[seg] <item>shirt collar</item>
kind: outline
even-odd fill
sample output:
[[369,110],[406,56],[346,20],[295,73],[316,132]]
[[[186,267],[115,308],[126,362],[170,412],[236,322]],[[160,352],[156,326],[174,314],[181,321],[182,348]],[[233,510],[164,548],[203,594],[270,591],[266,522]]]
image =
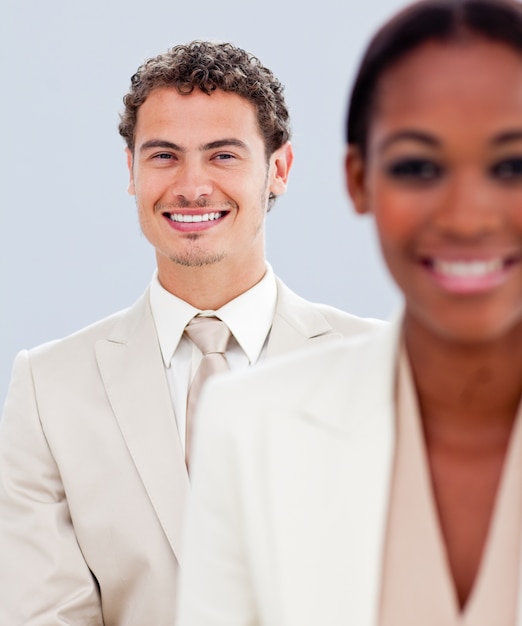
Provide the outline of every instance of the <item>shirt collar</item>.
[[150,305],[157,332],[164,364],[168,367],[182,337],[186,325],[197,313],[214,314],[226,323],[241,348],[247,356],[250,363],[255,363],[259,357],[272,324],[277,300],[277,288],[274,274],[271,267],[267,262],[265,275],[257,284],[216,311],[201,311],[166,290],[160,283],[156,270],[151,283],[150,294]]

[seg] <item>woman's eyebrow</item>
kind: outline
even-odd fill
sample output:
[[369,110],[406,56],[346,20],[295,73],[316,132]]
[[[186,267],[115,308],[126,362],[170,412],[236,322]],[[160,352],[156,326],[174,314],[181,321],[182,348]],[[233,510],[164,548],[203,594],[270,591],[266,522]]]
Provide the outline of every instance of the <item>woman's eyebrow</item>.
[[501,133],[492,139],[491,143],[495,146],[501,145],[503,144],[522,140],[522,129],[513,129],[515,130],[506,131]]
[[394,144],[401,141],[414,141],[419,142],[430,147],[438,147],[441,143],[432,135],[425,132],[412,129],[406,129],[404,130],[398,131],[388,136],[380,143],[378,147],[380,151],[384,151]]

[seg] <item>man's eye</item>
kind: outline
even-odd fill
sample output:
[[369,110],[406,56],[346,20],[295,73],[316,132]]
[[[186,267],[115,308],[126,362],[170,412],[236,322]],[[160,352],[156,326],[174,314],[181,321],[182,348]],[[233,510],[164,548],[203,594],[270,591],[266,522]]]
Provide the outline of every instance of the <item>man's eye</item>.
[[230,160],[234,159],[234,155],[227,153],[221,153],[213,157],[217,160]]
[[420,182],[436,180],[442,176],[443,170],[441,166],[431,161],[420,159],[405,159],[392,163],[387,169],[388,174],[395,178],[407,180],[414,182]]
[[493,165],[490,169],[491,175],[495,178],[508,181],[522,181],[522,157],[505,159]]

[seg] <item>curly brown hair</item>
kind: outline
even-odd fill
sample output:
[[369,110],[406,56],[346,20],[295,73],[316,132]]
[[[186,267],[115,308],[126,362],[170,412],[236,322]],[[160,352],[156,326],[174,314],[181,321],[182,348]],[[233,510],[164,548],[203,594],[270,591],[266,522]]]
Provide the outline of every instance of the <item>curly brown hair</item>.
[[252,103],[256,110],[259,127],[264,140],[267,157],[284,144],[290,137],[289,114],[283,95],[284,87],[271,71],[267,68],[253,55],[229,43],[217,43],[197,40],[183,45],[178,45],[155,57],[146,60],[132,77],[129,91],[123,98],[125,108],[120,116],[119,133],[124,138],[129,149],[134,150],[137,115],[139,108],[154,89],[167,86],[176,88],[180,94],[189,94],[196,88],[209,95],[217,89],[227,92],[235,93]]

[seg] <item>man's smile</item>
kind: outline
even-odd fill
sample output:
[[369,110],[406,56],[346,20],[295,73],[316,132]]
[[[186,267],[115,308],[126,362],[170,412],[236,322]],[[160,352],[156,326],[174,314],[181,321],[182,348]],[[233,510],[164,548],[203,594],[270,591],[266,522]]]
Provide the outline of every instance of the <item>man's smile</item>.
[[164,215],[174,222],[193,223],[201,222],[205,222],[217,220],[224,216],[228,212],[224,211],[217,212],[213,212],[201,214],[189,213],[190,214],[176,213],[164,213]]

